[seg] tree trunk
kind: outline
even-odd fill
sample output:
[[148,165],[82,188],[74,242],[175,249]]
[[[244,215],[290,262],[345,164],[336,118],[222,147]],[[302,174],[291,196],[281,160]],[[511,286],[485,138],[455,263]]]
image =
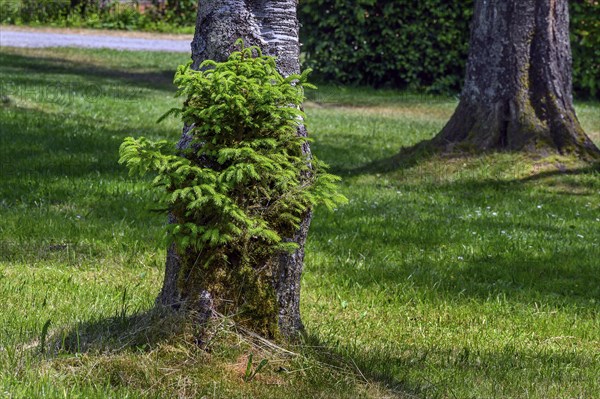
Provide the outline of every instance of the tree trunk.
[[496,149],[523,150],[545,155],[552,153],[573,154],[585,159],[599,158],[600,151],[586,135],[578,122],[572,103],[571,53],[569,35],[568,0],[476,0],[474,17],[471,30],[470,49],[465,82],[460,102],[453,116],[444,128],[433,140],[433,144],[451,151],[456,149],[475,150],[491,150]]
[[[225,61],[232,51],[239,50],[234,44],[237,39],[242,38],[247,46],[259,46],[265,55],[275,56],[279,72],[285,76],[300,73],[299,56],[298,24],[296,14],[297,0],[200,0],[195,34],[192,44],[193,67],[197,68],[205,60]],[[302,330],[299,307],[300,279],[303,266],[304,246],[312,213],[307,212],[296,236],[287,238],[299,244],[299,249],[292,253],[284,253],[269,262],[275,265],[272,286],[276,295],[278,314],[273,314],[274,324],[278,326],[277,333],[287,337],[292,337]],[[200,313],[200,322],[214,314],[217,298],[210,292],[198,286],[198,292],[183,292],[179,281],[182,258],[172,246],[167,253],[165,277],[162,290],[156,303],[177,308],[182,306],[191,307]],[[185,128],[179,146],[183,149],[190,142]],[[300,128],[297,134],[306,136],[306,129]],[[307,155],[310,151],[307,144],[304,149]]]

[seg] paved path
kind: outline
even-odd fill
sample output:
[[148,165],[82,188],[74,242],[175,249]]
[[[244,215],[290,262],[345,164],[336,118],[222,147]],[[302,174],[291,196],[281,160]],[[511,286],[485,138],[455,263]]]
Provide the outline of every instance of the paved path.
[[143,38],[122,37],[111,35],[97,35],[85,34],[85,35],[66,33],[37,32],[14,30],[1,26],[0,31],[0,46],[25,47],[37,48],[44,47],[73,47],[96,48],[107,48],[123,50],[152,51],[166,51],[191,53],[190,40],[165,39]]

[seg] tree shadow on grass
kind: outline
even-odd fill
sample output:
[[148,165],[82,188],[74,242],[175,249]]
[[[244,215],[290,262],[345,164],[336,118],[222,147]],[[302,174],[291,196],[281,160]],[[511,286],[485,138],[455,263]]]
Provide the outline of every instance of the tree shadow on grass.
[[[368,380],[381,382],[401,398],[428,398],[432,397],[449,398],[475,397],[472,392],[477,392],[478,397],[512,397],[517,392],[521,392],[525,383],[551,393],[556,385],[566,388],[579,384],[590,387],[596,365],[594,356],[589,356],[569,350],[551,350],[541,351],[535,347],[521,348],[508,343],[495,349],[484,351],[467,342],[463,346],[445,347],[426,346],[402,343],[402,350],[394,350],[393,343],[389,343],[391,349],[366,350],[362,348],[351,347],[345,343],[339,343],[334,350],[329,349],[327,344],[322,343],[317,336],[311,335],[307,340],[308,344],[314,346],[316,353],[326,361],[338,358],[338,365],[350,364]],[[576,386],[572,392],[581,392],[581,386]],[[568,369],[572,372],[562,372]],[[506,390],[506,396],[501,394]]]
[[[427,139],[410,146],[401,148],[397,153],[381,159],[377,159],[362,165],[351,167],[334,168],[335,173],[346,176],[358,176],[368,174],[382,174],[401,171],[412,168],[433,158],[437,157],[445,161],[481,159],[494,154],[522,154],[530,156],[532,163],[544,164],[544,157],[534,154],[529,154],[516,151],[474,152],[451,152],[443,151],[436,147],[433,139]],[[505,180],[505,182],[524,181],[532,181],[559,175],[577,175],[600,171],[600,161],[586,162],[588,166],[569,167],[549,157],[546,166],[555,166],[552,170],[546,170],[535,172],[528,176]],[[482,181],[483,185],[490,182]],[[574,157],[572,161],[578,161]]]
[[[452,301],[467,297],[484,301],[499,295],[511,301],[530,304],[537,302],[558,307],[573,305],[584,310],[597,310],[600,303],[600,248],[594,243],[597,230],[593,208],[585,208],[586,197],[591,198],[600,187],[598,166],[593,165],[569,171],[546,171],[531,176],[510,178],[505,180],[469,178],[455,180],[400,182],[391,189],[381,191],[381,199],[371,193],[364,193],[332,215],[326,214],[312,223],[309,241],[312,250],[331,260],[330,266],[319,268],[326,281],[337,281],[337,276],[344,276],[344,286],[383,287],[393,290],[410,282],[411,286],[444,300]],[[529,183],[551,179],[551,183],[532,188]],[[339,239],[352,242],[339,246]],[[353,257],[358,260],[354,263],[344,261]],[[583,206],[577,216],[575,206]],[[371,209],[372,200],[380,203]],[[403,196],[394,195],[397,189]]]
[[[379,173],[386,173],[410,168],[433,157],[437,154],[435,150],[431,145],[430,140],[426,140],[409,147],[402,147],[399,152],[388,157],[371,162],[348,171],[348,175],[374,174]],[[448,155],[448,157],[459,156],[457,155]]]
[[[151,181],[136,183],[128,178],[126,168],[118,164],[119,146],[125,136],[132,133],[128,129],[106,124],[97,120],[89,120],[84,116],[18,107],[7,110],[7,117],[0,120],[0,212],[4,218],[5,231],[1,244],[3,248],[0,259],[20,259],[33,263],[45,259],[68,259],[72,255],[79,259],[91,259],[104,253],[108,245],[120,245],[120,240],[116,240],[115,234],[130,240],[126,244],[141,241],[144,248],[152,248],[158,240],[157,232],[164,221],[158,219],[152,191],[148,189]],[[164,127],[151,124],[145,129],[145,134],[160,137],[170,134]],[[41,216],[45,223],[36,228]]]
[[[125,174],[125,169],[117,163],[119,147],[124,137],[129,133],[127,128],[109,128],[98,121],[86,120],[82,117],[69,117],[62,113],[53,113],[36,109],[17,109],[21,116],[5,119],[0,122],[0,138],[5,144],[3,150],[5,157],[2,161],[3,172],[8,176],[20,173],[25,174],[37,173],[49,176],[63,176],[74,178],[91,174],[106,175]],[[169,133],[163,126],[149,127],[144,132],[153,136],[165,136]]]
[[395,398],[404,399],[413,399],[420,398],[420,394],[424,393],[423,387],[398,377],[392,368],[395,358],[389,354],[350,350],[343,342],[333,346],[325,343],[315,334],[308,331],[303,337],[300,351],[305,354],[328,366],[354,374],[360,380],[368,384],[374,382],[380,383],[393,393]]
[[[535,175],[528,179],[469,181],[415,184],[421,202],[441,191],[451,198],[453,207],[438,209],[429,203],[423,205],[426,210],[422,214],[412,202],[404,206],[402,196],[389,205],[397,207],[397,211],[389,212],[383,203],[381,216],[372,210],[375,223],[361,209],[363,202],[355,201],[339,209],[333,221],[329,216],[313,222],[309,244],[312,251],[325,253],[316,259],[329,259],[312,272],[318,274],[314,281],[326,281],[330,291],[341,291],[340,295],[351,295],[362,290],[373,293],[378,291],[386,293],[379,307],[405,299],[405,292],[413,293],[417,301],[454,306],[476,303],[505,303],[518,309],[539,307],[542,311],[568,313],[576,317],[588,318],[600,312],[600,249],[577,237],[567,217],[564,228],[543,217],[564,203],[567,209],[574,205],[566,194],[554,204],[547,204],[547,193],[522,190],[527,182],[564,175],[560,170]],[[455,387],[475,380],[504,389],[524,374],[518,370],[534,370],[538,367],[550,368],[546,375],[573,365],[580,372],[590,367],[584,355],[559,351],[539,351],[506,347],[490,353],[476,353],[472,345],[465,343],[465,347],[449,348],[414,347],[397,350],[390,342],[390,351],[370,351],[342,342],[335,345],[335,352],[344,358],[351,358],[368,378],[386,382],[390,386],[425,397],[462,397],[463,393],[454,394]],[[539,209],[539,217],[522,220],[503,220],[501,211],[506,194],[514,198],[510,200],[521,205],[513,213],[528,207],[538,210],[537,204],[544,203],[544,213]],[[478,208],[486,212],[486,205],[491,205],[488,216],[466,222],[458,218]],[[572,183],[592,196],[597,190],[584,181]],[[596,167],[576,169],[572,174],[578,176],[597,173]],[[543,251],[531,249],[520,237],[540,237],[531,240],[531,244],[543,247]],[[529,384],[550,385],[542,372]],[[464,250],[451,257],[438,254],[459,248]],[[565,387],[579,381],[564,374]],[[480,249],[470,256],[468,248],[479,245]],[[368,340],[369,332],[359,332],[363,340]],[[571,241],[568,245],[555,246],[551,243]],[[479,236],[488,241],[483,245],[478,244]],[[314,337],[315,345],[327,346]],[[443,377],[439,370],[452,370]],[[344,261],[353,257],[358,258],[355,263]],[[496,393],[489,387],[490,398]],[[371,222],[364,226],[365,216]],[[400,186],[402,193],[410,189]],[[387,320],[391,324],[403,320]],[[501,214],[492,218],[492,211]],[[595,238],[586,234],[586,241]],[[519,233],[511,239],[514,229]],[[454,229],[463,232],[452,235]],[[338,239],[347,242],[340,246]]]
[[[422,142],[410,147],[403,147],[399,153],[380,159],[373,160],[365,162],[361,159],[363,154],[368,154],[373,151],[372,146],[366,139],[364,142],[352,142],[348,140],[350,144],[346,145],[341,145],[336,143],[316,141],[311,147],[314,147],[314,152],[329,164],[331,173],[345,177],[350,177],[368,174],[382,174],[410,168],[421,162],[433,157],[437,154],[429,148],[426,142]],[[318,154],[325,154],[331,157],[339,157],[336,159],[328,159]]]
[[[118,221],[124,219],[123,206],[132,208],[142,205],[132,189],[123,187],[127,180],[127,169],[118,163],[119,147],[127,132],[119,129],[100,127],[93,121],[88,121],[83,118],[67,118],[61,113],[55,114],[33,109],[24,111],[22,117],[6,119],[0,122],[0,138],[7,144],[0,151],[4,156],[0,163],[3,185],[0,192],[5,203],[10,204],[21,202],[27,203],[35,201],[54,203],[76,199],[82,202],[89,202],[88,194],[97,197],[94,206],[98,214]],[[156,136],[165,136],[169,133],[162,127],[155,127],[154,131],[146,132]]]
[[[119,82],[127,87],[135,86],[141,88],[173,92],[173,77],[177,65],[173,65],[173,70],[166,70],[150,72],[141,72],[133,70],[101,67],[92,63],[81,61],[73,61],[60,58],[28,56],[16,54],[3,53],[0,65],[5,68],[11,68],[22,71],[27,71],[26,76],[3,82],[4,86],[26,82],[28,74],[44,75],[64,75],[82,78],[84,83],[88,86],[109,83],[113,81]],[[53,84],[58,87],[68,85],[57,83]],[[46,86],[53,83],[43,82]]]
[[[435,302],[462,303],[466,300],[472,299],[482,303],[500,298],[505,302],[529,306],[536,304],[554,309],[567,308],[569,312],[580,312],[588,314],[600,311],[600,280],[595,259],[600,259],[600,251],[589,252],[584,259],[579,248],[574,250],[551,253],[544,257],[533,257],[525,250],[513,251],[511,255],[498,254],[467,257],[461,260],[451,259],[435,262],[424,258],[409,262],[381,264],[378,263],[367,268],[350,270],[336,267],[326,271],[321,271],[321,274],[344,275],[344,284],[351,286],[359,286],[365,290],[373,289],[391,292],[389,299],[396,302],[393,292],[401,294],[403,289],[415,291],[421,296]],[[333,277],[324,277],[326,281],[331,281]]]
[[149,310],[128,314],[125,307],[113,317],[95,319],[79,323],[72,327],[63,328],[55,332],[48,340],[48,350],[53,354],[68,353],[115,353],[125,351],[148,351],[163,342],[171,342],[175,339],[181,341],[187,337],[192,330],[192,326],[188,319],[179,313],[160,307],[154,307]]

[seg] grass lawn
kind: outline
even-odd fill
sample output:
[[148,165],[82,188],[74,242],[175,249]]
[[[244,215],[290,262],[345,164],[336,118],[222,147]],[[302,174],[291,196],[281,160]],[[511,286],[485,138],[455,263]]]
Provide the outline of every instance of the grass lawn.
[[[0,296],[0,397],[137,398],[541,398],[600,398],[600,169],[559,158],[533,159],[517,154],[496,153],[478,157],[425,157],[408,160],[392,157],[402,148],[432,137],[450,116],[457,102],[453,99],[390,92],[327,87],[310,94],[306,105],[315,154],[343,177],[342,190],[351,202],[332,213],[317,208],[308,241],[302,296],[302,313],[308,336],[304,345],[287,347],[294,355],[242,337],[231,328],[215,324],[215,340],[205,352],[190,341],[190,325],[150,313],[161,283],[165,253],[160,240],[162,217],[152,211],[152,196],[144,182],[132,181],[117,162],[119,144],[127,135],[178,138],[181,125],[174,119],[155,125],[155,119],[178,102],[170,82],[175,68],[187,55],[74,49],[2,49],[0,56]],[[586,131],[600,145],[600,103],[577,103],[577,112]],[[268,363],[256,376],[246,372],[248,364],[254,371],[264,358]]]

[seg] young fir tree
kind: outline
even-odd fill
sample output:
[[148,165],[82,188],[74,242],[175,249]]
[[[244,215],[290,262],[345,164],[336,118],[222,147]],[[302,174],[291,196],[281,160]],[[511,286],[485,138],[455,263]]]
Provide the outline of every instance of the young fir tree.
[[224,62],[205,61],[197,71],[186,65],[178,69],[175,79],[179,95],[186,98],[184,106],[166,113],[180,115],[187,126],[187,144],[183,146],[165,141],[152,142],[144,138],[127,138],[120,148],[121,162],[126,164],[132,173],[156,172],[153,185],[159,189],[162,209],[168,210],[172,221],[166,227],[166,234],[180,262],[176,282],[179,295],[177,306],[197,311],[205,318],[213,314],[235,315],[235,319],[264,336],[273,337],[279,335],[279,305],[277,293],[279,274],[279,257],[297,250],[299,245],[289,238],[296,234],[307,212],[314,206],[321,203],[331,208],[345,199],[336,192],[335,182],[337,178],[324,172],[324,165],[303,150],[308,139],[297,134],[298,127],[304,124],[305,116],[300,106],[304,99],[304,89],[312,86],[306,82],[308,73],[283,77],[277,70],[274,57],[263,56],[258,47],[243,48]]

